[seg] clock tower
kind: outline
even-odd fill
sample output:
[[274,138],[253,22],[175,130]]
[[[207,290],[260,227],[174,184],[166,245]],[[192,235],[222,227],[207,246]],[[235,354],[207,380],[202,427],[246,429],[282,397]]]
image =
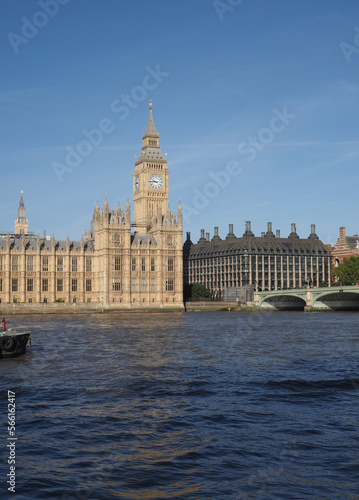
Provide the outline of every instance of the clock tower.
[[169,172],[166,159],[161,152],[159,142],[159,135],[154,125],[152,113],[152,102],[150,102],[150,109],[149,118],[146,130],[143,136],[141,154],[135,163],[135,167],[133,171],[133,191],[135,232],[145,234],[151,227],[153,222],[157,216],[165,215],[168,207],[169,192],[168,179]]
[[16,219],[15,220],[15,234],[27,234],[28,232],[28,219],[26,219],[26,212],[23,198],[22,193],[24,191],[21,191],[21,196],[17,213],[18,215]]

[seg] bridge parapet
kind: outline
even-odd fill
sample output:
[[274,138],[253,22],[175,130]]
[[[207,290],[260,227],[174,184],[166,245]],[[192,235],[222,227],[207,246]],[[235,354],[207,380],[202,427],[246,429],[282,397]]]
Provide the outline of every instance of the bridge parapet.
[[257,304],[260,308],[279,309],[309,309],[313,308],[322,309],[342,309],[359,310],[359,286],[353,286],[331,287],[277,290],[258,292],[255,293],[255,299]]

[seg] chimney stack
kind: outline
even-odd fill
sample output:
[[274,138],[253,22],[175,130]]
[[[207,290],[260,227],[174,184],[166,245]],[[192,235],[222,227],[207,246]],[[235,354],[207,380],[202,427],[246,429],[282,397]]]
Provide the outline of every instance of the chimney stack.
[[309,235],[309,239],[315,240],[319,239],[315,232],[315,224],[311,224],[311,234]]
[[297,239],[299,239],[299,237],[296,232],[296,225],[297,224],[293,223],[291,225],[291,232],[289,236],[290,237]]
[[205,234],[205,229],[201,229],[200,231],[201,233],[200,240],[199,238],[198,243],[206,241]]
[[221,237],[220,239],[218,232],[218,227],[216,227],[218,226],[214,227],[214,235],[211,241],[221,241]]
[[267,224],[267,231],[266,236],[269,237],[274,237],[274,234],[272,230],[272,224],[273,223],[269,222]]
[[346,228],[344,227],[340,227],[339,230],[339,235],[340,239],[345,239],[346,237]]

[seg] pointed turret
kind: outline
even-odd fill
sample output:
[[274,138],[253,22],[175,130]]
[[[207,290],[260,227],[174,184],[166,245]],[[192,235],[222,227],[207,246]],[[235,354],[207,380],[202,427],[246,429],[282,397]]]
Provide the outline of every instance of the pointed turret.
[[150,100],[150,109],[149,118],[146,130],[143,136],[142,146],[142,150],[140,155],[134,164],[137,165],[145,161],[154,161],[162,163],[166,163],[166,158],[162,154],[160,149],[159,138],[159,134],[157,131],[153,121],[152,108],[152,103]]
[[109,206],[107,198],[107,192],[106,194],[104,206],[104,212],[108,214],[109,210]]
[[182,210],[181,199],[179,199],[179,203],[177,211],[178,215],[178,225],[182,226],[183,220],[183,215]]
[[28,232],[28,221],[26,218],[26,211],[22,194],[22,190],[19,205],[17,212],[17,217],[15,220],[15,234],[27,234]]
[[129,198],[127,198],[126,207],[125,215],[126,219],[126,220],[130,221],[131,217],[130,207]]
[[143,136],[143,139],[150,137],[153,138],[159,138],[159,134],[157,131],[153,121],[152,108],[152,102],[150,99],[150,105],[149,103],[150,109],[149,118],[146,130]]
[[98,201],[98,198],[94,209],[93,217],[92,218],[90,232],[93,238],[95,231],[95,227],[96,223],[100,221],[100,209]]

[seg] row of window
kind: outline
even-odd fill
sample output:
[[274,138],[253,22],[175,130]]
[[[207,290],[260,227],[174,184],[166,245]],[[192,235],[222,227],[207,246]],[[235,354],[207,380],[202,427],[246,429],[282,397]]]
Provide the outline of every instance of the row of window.
[[[121,271],[121,257],[115,256],[112,260],[112,269],[115,271]],[[11,268],[13,272],[19,271],[19,256],[13,256]],[[174,258],[170,258],[166,260],[166,272],[174,272]],[[27,257],[27,272],[34,272],[34,257]],[[42,257],[42,272],[49,272],[49,257]],[[64,272],[64,257],[57,257],[57,272]],[[72,257],[71,264],[71,268],[72,272],[78,272],[78,261],[77,257]],[[92,272],[92,258],[86,258],[85,267],[86,272]],[[146,258],[142,258],[140,261],[140,268],[142,271],[146,271]],[[156,270],[155,259],[151,257],[150,266],[151,273]],[[137,263],[137,259],[132,257],[131,266],[132,271],[136,271]],[[0,271],[3,271],[3,260],[0,256]]]
[[[271,279],[274,283],[276,276],[278,280],[282,279],[285,281],[294,279],[298,282],[300,275],[302,279],[306,276],[311,277],[309,276],[321,275],[325,278],[326,273],[321,270],[313,271],[314,272],[300,273],[283,273],[283,275],[279,274],[271,273],[258,273],[257,276],[255,272],[251,274],[252,278],[252,282],[255,282],[256,280],[261,281],[264,279]],[[205,281],[209,282],[215,280],[227,280],[240,282],[242,277],[242,281],[250,279],[248,273],[240,275],[238,274],[223,274],[215,275],[211,274],[195,273],[190,273],[187,278],[187,282],[193,283],[194,282],[200,282]]]
[[[173,258],[170,258],[166,259],[165,264],[166,272],[173,272],[174,270],[174,260]],[[146,258],[141,258],[139,263],[141,272],[142,271],[146,271]],[[136,258],[132,258],[131,263],[131,269],[132,271],[136,271],[137,267],[137,260]],[[150,265],[150,269],[153,273],[156,269],[155,263],[155,259],[151,258]]]
[[[277,249],[275,254],[273,248],[269,254],[264,248],[264,254],[259,251],[255,253],[254,249],[249,253],[244,252],[244,253],[239,255],[236,253],[233,255],[218,255],[222,252],[218,252],[215,256],[214,252],[208,253],[209,252],[203,253],[203,246],[199,252],[190,254],[185,254],[185,258],[189,260],[196,260],[202,258],[219,259],[227,261],[227,259],[230,261],[237,258],[244,257],[248,258],[250,255],[254,259],[257,255],[260,259],[263,255],[266,257],[275,257],[279,258],[284,257],[284,258],[293,256],[297,258],[299,256],[305,257],[306,256],[320,257],[327,256],[328,252],[327,251],[315,250],[301,250],[299,251],[295,249],[288,253],[284,250],[281,252]],[[221,253],[228,253],[228,250]]]
[[[11,292],[19,292],[19,281],[17,278],[13,278],[11,284]],[[27,292],[34,292],[34,281],[31,277],[27,279],[26,288]],[[42,292],[49,292],[49,281],[47,278],[43,278],[41,284],[41,288]],[[56,292],[64,292],[64,286],[63,279],[57,279],[56,284]],[[78,279],[71,279],[71,292],[78,292]],[[85,286],[86,292],[92,292],[92,279],[86,279]],[[0,292],[4,291],[3,290],[3,281],[0,277]]]
[[240,276],[250,273],[254,276],[257,274],[260,276],[265,275],[280,276],[282,273],[285,277],[288,273],[290,275],[295,274],[297,275],[302,274],[321,273],[325,272],[325,268],[319,267],[308,268],[305,273],[305,269],[293,268],[283,268],[283,274],[280,269],[276,272],[272,269],[267,268],[263,270],[260,268],[256,271],[255,269],[249,270],[242,270],[242,273],[230,270],[225,272],[220,272],[198,269],[192,270],[186,275],[193,276],[203,276],[212,277],[210,276],[220,277],[225,276],[236,277],[240,278]]
[[[13,256],[11,263],[11,271],[15,272],[19,271],[19,256]],[[26,267],[28,272],[34,272],[34,257],[30,256],[26,260]],[[63,272],[64,268],[64,257],[57,257],[57,272]],[[42,257],[42,271],[45,272],[49,271],[49,257]],[[71,264],[71,268],[73,272],[78,272],[78,261],[77,257],[72,257]],[[86,258],[85,267],[86,272],[92,272],[92,258]],[[3,257],[0,257],[0,271],[4,270],[3,269]]]
[[[213,290],[224,288],[230,288],[234,287],[239,286],[236,282],[226,281],[215,281],[213,282],[205,283],[206,288]],[[276,289],[289,289],[294,287],[298,288],[299,287],[303,287],[306,285],[305,281],[300,283],[298,281],[294,282],[292,280],[288,282],[287,281],[281,282],[279,279],[276,285]],[[267,289],[271,288],[273,291],[274,287],[274,282],[271,283],[267,280],[265,280],[264,283],[261,281],[256,285],[260,291],[267,288]],[[318,286],[320,282],[315,276],[311,282],[311,286]],[[248,282],[243,282],[243,285],[248,285]]]
[[[132,278],[131,290],[134,292],[139,291],[144,292],[148,291],[146,287],[146,280],[147,279],[143,278],[137,281],[137,278]],[[113,291],[121,291],[121,278],[113,278],[112,283],[112,287]],[[166,291],[174,291],[174,278],[167,278],[165,283],[165,287]],[[149,291],[154,292],[156,291],[155,283],[155,279],[151,278],[150,283],[150,289]]]
[[[137,291],[137,288],[143,292],[146,292],[146,279],[143,278],[137,282],[136,278],[132,278],[132,291]],[[112,278],[112,291],[121,291],[121,278]],[[34,292],[34,278],[27,278],[26,287],[27,292]],[[13,278],[11,284],[11,292],[19,292],[19,282],[18,278]],[[174,291],[174,278],[166,278],[166,291]],[[56,279],[56,292],[64,292],[64,279]],[[42,292],[49,292],[49,281],[47,278],[43,278],[41,284]],[[78,292],[78,279],[71,279],[71,292]],[[85,279],[85,287],[87,293],[92,291],[92,279]],[[155,279],[150,279],[150,292],[156,292],[155,283]],[[3,281],[0,277],[0,292],[3,292]]]
[[[233,262],[231,257],[210,259],[192,260],[188,261],[188,266],[193,268],[194,267],[204,266],[205,267],[215,266],[221,267],[233,264],[239,267],[240,261],[240,257],[237,258],[233,257]],[[299,257],[301,258],[301,264],[303,265],[306,259],[308,267],[309,266],[317,261],[322,262],[323,257],[288,256],[283,257],[285,258],[277,257],[277,264],[281,265],[282,262],[285,266],[288,260],[290,266],[293,262],[293,258],[297,266],[299,263]],[[257,261],[252,255],[252,266],[256,266],[256,261],[260,265],[262,265],[263,259],[264,256],[259,255]],[[249,261],[248,257],[242,257],[242,265],[249,265]],[[268,256],[265,256],[264,261],[265,265],[268,265]],[[270,261],[271,265],[274,265],[274,261],[273,257],[270,257]]]
[[[236,271],[240,272],[241,268],[234,265],[227,265],[223,266],[209,265],[210,266],[202,265],[192,266],[191,265],[190,270],[203,270],[209,272],[228,272]],[[252,264],[252,266],[242,266],[242,270],[252,268],[250,269],[255,270],[257,266],[260,269],[264,268],[266,270],[269,268],[275,270],[273,264],[269,266],[266,262],[263,267],[261,261],[258,266]],[[292,268],[294,267],[297,268],[301,267],[301,269],[305,269],[305,264],[306,263],[302,262],[300,267],[298,261],[294,265],[290,262],[288,267],[286,262],[281,266],[277,266],[277,270],[280,271],[281,268],[286,269],[287,267]],[[306,265],[307,269],[318,267],[314,261],[312,265]],[[323,263],[319,262],[318,266],[322,268],[322,264]]]

